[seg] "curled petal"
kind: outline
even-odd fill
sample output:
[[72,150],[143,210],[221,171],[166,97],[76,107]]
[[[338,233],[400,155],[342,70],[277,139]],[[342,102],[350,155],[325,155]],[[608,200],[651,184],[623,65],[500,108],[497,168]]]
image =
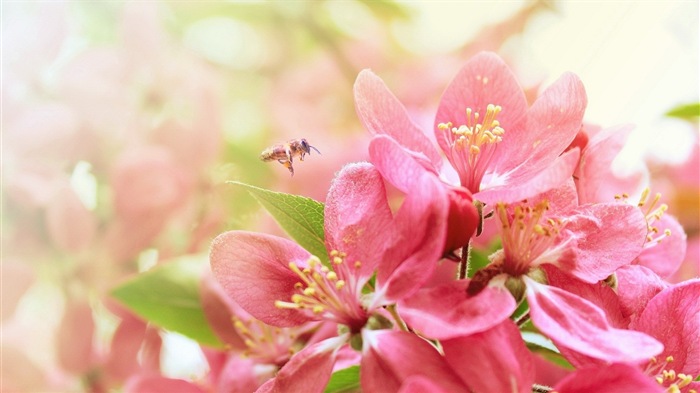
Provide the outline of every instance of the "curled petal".
[[442,161],[441,157],[428,138],[422,131],[409,117],[404,107],[389,90],[381,79],[371,71],[366,69],[360,72],[354,86],[355,105],[358,116],[367,130],[374,135],[388,135],[409,150],[424,155],[432,164],[433,168],[440,168]]
[[407,332],[386,330],[373,330],[364,329],[362,333],[363,345],[363,355],[361,363],[361,384],[364,391],[376,393],[391,393],[399,391],[404,381],[411,377],[422,376],[427,377],[447,391],[456,392],[467,391],[466,387],[454,373],[438,350],[426,341],[413,334]]
[[511,320],[504,320],[493,328],[473,335],[456,338],[442,342],[446,360],[463,380],[468,383],[472,391],[479,392],[518,392],[522,393],[531,392],[534,381],[535,371],[533,356],[527,348],[516,325]]
[[430,277],[442,255],[447,228],[448,199],[444,192],[444,187],[435,177],[426,174],[419,179],[415,187],[408,194],[395,217],[393,241],[384,255],[377,272],[377,289],[370,308],[396,301],[413,293]]
[[369,163],[349,164],[343,168],[333,181],[325,204],[325,240],[327,249],[341,251],[347,254],[346,261],[350,263],[361,262],[359,273],[359,277],[367,277],[372,274],[374,270],[385,245],[385,239],[392,220],[392,214],[387,201],[386,194],[382,178],[379,172]]
[[244,309],[254,317],[270,325],[283,327],[296,326],[308,320],[305,315],[295,310],[279,308],[275,305],[276,301],[289,302],[295,290],[295,284],[301,280],[289,267],[290,262],[295,262],[302,270],[311,255],[297,244],[286,239],[268,235],[242,231],[228,231],[214,239],[210,253],[210,262],[214,276],[224,288],[225,292]]
[[652,357],[659,354],[663,349],[663,345],[654,338],[640,332],[613,328],[608,322],[602,310],[586,300],[558,288],[540,284],[527,277],[523,276],[527,284],[527,297],[530,307],[530,313],[533,323],[545,334],[559,346],[565,347],[584,355],[610,362],[618,362],[636,364],[647,361]]
[[401,191],[407,193],[413,188],[416,182],[423,174],[431,172],[417,161],[415,156],[405,149],[400,146],[398,142],[387,136],[380,135],[373,138],[370,143],[369,150],[370,157],[372,162],[380,172],[385,179]]
[[399,313],[411,328],[430,338],[441,340],[464,336],[484,331],[498,324],[509,317],[515,309],[516,305],[514,299],[503,286],[495,285],[496,279],[476,296],[467,297],[466,291],[469,281],[465,280],[455,281],[435,287],[423,289],[399,303]]

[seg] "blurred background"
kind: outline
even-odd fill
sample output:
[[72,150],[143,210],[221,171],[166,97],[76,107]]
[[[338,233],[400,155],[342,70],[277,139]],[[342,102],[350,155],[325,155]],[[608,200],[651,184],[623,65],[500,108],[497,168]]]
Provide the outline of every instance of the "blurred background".
[[[352,87],[359,70],[371,67],[407,107],[412,117],[429,131],[441,92],[468,58],[483,49],[498,52],[511,66],[525,88],[534,93],[569,70],[579,75],[588,91],[587,121],[605,127],[631,122],[637,126],[616,164],[620,171],[649,166],[652,192],[659,191],[686,230],[690,241],[686,261],[674,280],[696,277],[700,258],[698,114],[667,115],[671,110],[699,101],[698,1],[614,2],[534,1],[320,1],[122,2],[3,1],[2,14],[2,391],[105,391],[122,388],[134,374],[156,371],[170,377],[198,379],[208,371],[197,345],[177,334],[160,332],[109,299],[108,294],[119,283],[168,260],[185,256],[204,260],[212,238],[228,229],[246,229],[282,233],[244,190],[224,183],[231,179],[323,201],[333,175],[346,163],[367,159],[368,136],[355,115]],[[295,164],[294,178],[281,164],[260,162],[258,155],[265,147],[294,138],[305,138],[320,151]]]

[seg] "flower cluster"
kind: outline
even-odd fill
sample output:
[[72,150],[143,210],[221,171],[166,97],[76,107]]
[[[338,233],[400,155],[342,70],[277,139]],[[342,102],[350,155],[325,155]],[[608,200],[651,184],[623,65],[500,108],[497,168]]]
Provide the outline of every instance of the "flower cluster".
[[[244,231],[230,231],[217,236],[209,254],[213,274],[220,285],[211,315],[226,309],[233,318],[211,317],[225,322],[216,331],[238,332],[232,339],[251,363],[272,367],[266,378],[257,378],[257,392],[323,392],[333,373],[358,365],[362,392],[574,392],[585,391],[685,392],[698,391],[700,311],[700,279],[671,284],[664,280],[676,271],[685,256],[685,235],[680,225],[647,189],[636,204],[627,195],[645,187],[644,176],[612,177],[609,166],[629,134],[629,127],[598,128],[584,123],[587,96],[578,76],[565,73],[530,104],[507,64],[493,53],[480,53],[467,62],[444,92],[432,128],[439,150],[380,79],[368,69],[359,74],[354,89],[357,114],[370,134],[369,163],[348,164],[337,174],[326,197],[323,228],[327,255],[314,255],[298,244],[285,238]],[[479,266],[474,261],[485,254],[488,260]],[[453,269],[452,279],[438,273]],[[491,243],[489,251],[476,246]]]

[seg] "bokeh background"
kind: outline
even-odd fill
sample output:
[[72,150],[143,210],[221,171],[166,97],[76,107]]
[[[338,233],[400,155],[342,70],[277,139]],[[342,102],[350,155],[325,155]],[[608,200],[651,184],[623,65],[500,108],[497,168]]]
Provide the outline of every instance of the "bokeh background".
[[[355,116],[352,88],[357,72],[368,67],[381,76],[418,122],[429,130],[440,94],[466,59],[484,49],[496,52],[509,62],[526,89],[534,94],[567,70],[579,74],[588,92],[587,122],[605,127],[631,122],[637,126],[614,168],[623,172],[648,166],[652,192],[660,192],[689,235],[688,259],[674,279],[697,277],[700,258],[698,116],[668,116],[675,107],[699,102],[698,1],[605,2],[567,1],[318,1],[120,2],[2,1],[2,391],[105,391],[122,388],[132,375],[147,371],[178,378],[200,380],[209,370],[198,346],[187,338],[151,327],[108,298],[109,291],[121,282],[177,257],[205,259],[211,238],[228,229],[243,229],[282,233],[244,190],[224,183],[231,179],[323,201],[333,175],[346,163],[367,159],[368,136]],[[305,138],[322,152],[295,164],[294,178],[280,164],[260,162],[258,155],[267,146],[294,138]],[[125,362],[124,347],[132,345],[133,362]]]

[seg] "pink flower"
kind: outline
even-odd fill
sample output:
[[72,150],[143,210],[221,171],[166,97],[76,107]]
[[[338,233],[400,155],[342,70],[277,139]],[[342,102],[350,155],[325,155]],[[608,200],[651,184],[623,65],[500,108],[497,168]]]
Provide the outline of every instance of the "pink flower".
[[[340,324],[347,333],[312,345],[295,355],[282,369],[275,380],[263,386],[262,391],[295,387],[296,391],[318,391],[324,388],[341,347],[366,335],[365,330],[387,328],[391,325],[382,306],[392,304],[416,291],[431,274],[442,254],[447,223],[445,206],[450,202],[438,190],[440,186],[432,176],[421,176],[393,218],[387,201],[381,176],[370,164],[353,164],[345,167],[334,180],[326,200],[325,217],[325,239],[331,265],[323,266],[319,259],[291,241],[273,236],[240,231],[233,231],[222,234],[213,243],[210,257],[213,273],[228,294],[254,317],[268,324],[283,327],[295,326],[310,321],[328,321]],[[376,270],[376,281],[372,292],[365,294],[362,290]],[[315,372],[315,376],[309,378],[308,372]]]
[[527,298],[533,323],[559,346],[603,361],[637,363],[657,354],[662,350],[661,344],[649,336],[633,331],[619,329],[610,325],[601,309],[584,299],[561,289],[541,283],[545,281],[539,266],[547,265],[590,284],[604,279],[621,266],[628,264],[640,253],[646,234],[646,224],[640,211],[635,207],[617,204],[584,205],[572,209],[569,196],[572,190],[571,185],[544,194],[530,204],[498,205],[496,209],[502,228],[503,250],[492,256],[492,263],[475,275],[468,289],[468,293],[475,294],[493,277],[506,276],[505,285],[519,300],[524,294]]
[[[467,62],[444,93],[437,112],[434,131],[438,143],[459,176],[460,184],[474,194],[474,198],[486,203],[517,201],[558,186],[572,174],[578,159],[577,150],[562,154],[580,129],[586,104],[586,96],[581,82],[573,74],[566,74],[545,91],[529,110],[523,92],[512,73],[499,57],[491,53],[480,53]],[[408,116],[405,109],[377,76],[367,70],[360,72],[355,85],[355,98],[358,115],[365,126],[372,134],[389,136],[414,154],[415,158],[433,173],[439,173],[441,158],[428,139]]]

